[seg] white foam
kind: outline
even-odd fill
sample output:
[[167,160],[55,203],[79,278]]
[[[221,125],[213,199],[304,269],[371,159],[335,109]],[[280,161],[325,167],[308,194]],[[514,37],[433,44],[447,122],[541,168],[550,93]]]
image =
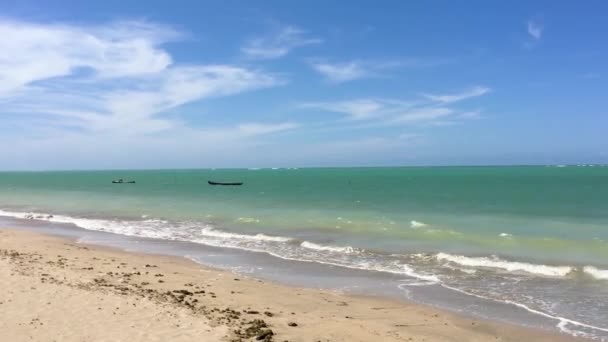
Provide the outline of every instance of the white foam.
[[321,245],[307,241],[303,241],[300,246],[304,248],[312,249],[322,251],[327,251],[331,252],[340,253],[352,254],[357,252],[356,249],[350,246],[343,247],[335,246],[329,246]]
[[277,251],[266,249],[257,244],[252,245],[250,244],[245,245],[237,243],[232,239],[227,239],[223,241],[208,239],[196,239],[194,242],[217,247],[231,248],[250,251],[251,252],[264,253],[282,259],[303,262],[315,263],[347,268],[351,269],[381,272],[407,276],[423,281],[418,285],[432,285],[440,283],[440,279],[435,275],[424,273],[420,273],[414,270],[410,266],[397,261],[383,261],[359,259],[357,262],[350,262],[342,258],[337,258],[333,257],[329,254],[323,258],[319,258],[317,254],[303,253],[295,254],[285,249],[281,249]]
[[604,280],[608,280],[608,270],[605,270],[599,269],[593,266],[585,266],[583,269],[584,272],[588,274],[597,279]]
[[84,229],[109,232],[123,235],[167,239],[176,239],[169,230],[164,229],[168,222],[160,219],[150,219],[139,221],[117,220],[110,220],[83,218],[61,215],[54,215],[43,213],[29,212],[29,213],[0,210],[0,215],[24,219],[42,220],[57,223],[72,224]]
[[410,223],[410,227],[413,228],[420,228],[428,226],[426,223],[421,222],[413,220]]
[[499,235],[500,237],[509,238],[513,236],[512,234],[506,233],[500,233]]
[[260,221],[259,219],[251,217],[240,217],[236,220],[239,222],[246,223],[259,223]]
[[453,255],[445,253],[437,253],[436,259],[451,262],[464,266],[477,267],[482,267],[503,269],[510,272],[523,272],[545,276],[556,277],[564,277],[574,269],[569,266],[554,266],[542,265],[519,262],[514,262],[502,260],[498,258],[474,257],[469,257],[458,255]]
[[217,230],[210,226],[201,229],[201,234],[205,236],[229,239],[249,240],[260,241],[283,242],[287,242],[291,240],[290,238],[277,236],[271,236],[259,233],[260,234],[252,235],[234,233]]
[[[21,218],[29,218],[39,220],[44,220],[52,222],[73,224],[83,229],[102,231],[132,236],[139,236],[153,238],[159,238],[175,240],[190,240],[179,236],[172,233],[171,229],[167,229],[169,222],[161,219],[150,219],[139,221],[97,219],[81,218],[62,215],[54,215],[33,212],[27,213],[23,213],[0,210],[0,215]],[[251,235],[234,233],[217,230],[210,226],[207,226],[201,230],[201,234],[205,236],[226,239],[230,239],[250,241],[286,242],[291,240],[290,238],[261,234]]]
[[445,284],[441,284],[442,287],[467,295],[487,300],[504,303],[515,306],[537,315],[558,321],[556,327],[565,333],[575,336],[582,336],[591,338],[595,337],[580,331],[574,331],[567,328],[567,325],[572,325],[604,332],[608,332],[608,328],[595,326],[556,315],[552,315],[542,311],[531,308],[527,305],[510,300],[502,300],[485,296],[470,292],[451,286]]
[[[0,215],[19,218],[34,217],[40,217],[52,222],[73,224],[84,229],[102,231],[125,235],[172,240],[189,241],[217,247],[232,248],[268,254],[282,259],[324,264],[353,269],[383,272],[407,276],[421,280],[424,284],[429,285],[439,283],[440,279],[435,275],[419,272],[398,260],[384,260],[373,255],[363,255],[364,251],[349,247],[323,246],[308,242],[299,248],[291,248],[290,244],[284,243],[294,240],[290,238],[261,234],[249,235],[218,230],[209,225],[200,228],[200,223],[192,222],[184,222],[172,223],[157,219],[150,219],[139,221],[91,219],[66,216],[34,213],[14,212],[0,210]],[[357,253],[357,258],[351,258],[349,254],[351,250]],[[330,252],[323,254],[319,257],[319,251]],[[343,253],[330,253],[337,250]]]
[[436,284],[441,282],[439,278],[435,275],[429,274],[425,274],[414,271],[410,266],[406,265],[402,265],[404,270],[401,272],[411,277],[426,281],[427,285]]
[[462,272],[468,274],[475,274],[478,272],[474,269],[458,267],[453,266],[449,264],[447,264],[444,266],[455,271]]

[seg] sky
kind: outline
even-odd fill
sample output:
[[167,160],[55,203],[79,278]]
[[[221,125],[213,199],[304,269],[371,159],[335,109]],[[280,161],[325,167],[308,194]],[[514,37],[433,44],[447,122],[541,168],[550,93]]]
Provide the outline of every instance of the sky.
[[295,1],[53,1],[0,1],[0,170],[263,167],[459,165],[608,163],[608,22],[606,1]]

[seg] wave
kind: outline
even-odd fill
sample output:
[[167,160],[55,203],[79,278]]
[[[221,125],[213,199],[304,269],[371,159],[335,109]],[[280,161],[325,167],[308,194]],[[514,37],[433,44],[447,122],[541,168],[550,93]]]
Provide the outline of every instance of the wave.
[[251,217],[240,217],[235,221],[243,223],[259,223],[260,221],[259,219]]
[[407,276],[421,280],[427,285],[439,283],[440,279],[435,275],[417,271],[398,257],[373,253],[351,247],[326,246],[307,241],[300,243],[293,243],[296,239],[280,236],[271,236],[260,233],[253,235],[220,230],[208,224],[187,221],[173,222],[157,219],[135,220],[97,219],[35,213],[13,212],[0,210],[0,216],[9,216],[17,218],[29,218],[54,222],[72,224],[87,230],[101,231],[130,236],[192,242],[210,246],[243,250],[268,254],[281,259],[323,264],[360,270],[383,272]]
[[550,314],[530,307],[524,304],[513,301],[494,298],[474,293],[455,287],[444,284],[439,285],[450,290],[481,299],[503,303],[515,306],[537,315],[558,321],[556,327],[561,331],[567,334],[594,339],[594,336],[581,331],[575,331],[567,328],[567,325],[572,325],[597,331],[608,332],[608,328],[600,327],[573,320],[568,318]]
[[591,266],[586,266],[582,269],[586,274],[591,275],[593,278],[603,280],[608,280],[608,270],[604,270]]
[[458,264],[463,266],[476,267],[483,267],[503,269],[510,272],[524,272],[539,275],[553,277],[563,277],[573,271],[573,268],[569,266],[552,266],[502,260],[498,258],[476,257],[469,257],[458,255],[453,255],[445,253],[437,253],[436,258],[441,261],[446,261]]
[[500,233],[499,236],[505,238],[509,238],[513,237],[513,235],[508,233]]
[[301,247],[322,251],[328,251],[332,252],[341,253],[352,254],[357,252],[358,251],[354,248],[350,246],[343,247],[333,246],[326,246],[307,241],[305,241],[300,244]]
[[201,229],[201,234],[205,236],[222,238],[227,239],[231,239],[250,240],[259,241],[282,242],[287,242],[293,239],[285,237],[277,236],[271,236],[259,233],[255,235],[251,235],[235,233],[217,230],[210,226],[207,226]]
[[411,267],[407,265],[403,265],[403,269],[402,273],[413,278],[416,278],[424,281],[427,283],[424,285],[430,285],[442,283],[439,277],[435,275],[431,274],[422,273],[414,271]]
[[428,226],[428,224],[421,222],[413,220],[410,223],[410,227],[413,228],[420,228]]
[[[485,267],[506,270],[512,272],[519,271],[543,276],[562,277],[573,271],[574,267],[541,265],[519,262],[512,262],[496,258],[480,257],[468,257],[444,253],[403,255],[395,254],[386,255],[370,250],[359,249],[348,246],[339,246],[325,245],[283,236],[272,236],[264,234],[247,234],[220,230],[213,226],[202,222],[188,221],[169,221],[147,217],[141,220],[101,219],[72,217],[65,215],[53,215],[41,213],[20,213],[0,210],[0,215],[21,218],[30,217],[39,220],[73,224],[85,229],[103,231],[126,235],[173,240],[187,241],[212,246],[238,249],[268,254],[282,259],[337,266],[351,269],[389,273],[405,278],[399,288],[403,289],[414,286],[437,285],[470,295],[497,301],[516,306],[536,314],[557,320],[557,326],[561,331],[574,335],[582,333],[576,328],[581,328],[608,331],[604,328],[590,325],[577,321],[544,312],[514,301],[485,297],[464,290],[451,285],[451,274],[442,273],[439,267],[448,267],[470,274],[475,274],[475,267]],[[597,279],[608,279],[608,270],[599,269],[592,266],[585,266],[583,271]],[[440,266],[435,262],[440,260]]]

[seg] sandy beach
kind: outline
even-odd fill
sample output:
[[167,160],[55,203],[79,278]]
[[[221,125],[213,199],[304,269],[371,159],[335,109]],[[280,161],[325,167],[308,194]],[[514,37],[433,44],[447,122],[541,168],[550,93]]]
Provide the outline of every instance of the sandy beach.
[[503,324],[468,319],[428,307],[376,298],[356,297],[326,291],[288,287],[245,277],[229,272],[205,268],[183,258],[128,253],[103,247],[79,244],[69,240],[20,230],[2,229],[0,233],[0,305],[0,333],[2,341],[306,341],[569,341],[573,338]]

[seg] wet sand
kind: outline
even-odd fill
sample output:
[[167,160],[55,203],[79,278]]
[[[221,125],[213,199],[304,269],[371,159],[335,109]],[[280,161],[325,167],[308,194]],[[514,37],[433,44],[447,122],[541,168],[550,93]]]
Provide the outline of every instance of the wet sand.
[[497,323],[465,318],[429,307],[379,298],[349,296],[328,291],[290,287],[245,277],[231,272],[206,268],[183,258],[131,253],[98,246],[79,244],[70,240],[19,230],[1,229],[0,237],[0,340],[5,341],[295,341],[574,341],[572,337]]

